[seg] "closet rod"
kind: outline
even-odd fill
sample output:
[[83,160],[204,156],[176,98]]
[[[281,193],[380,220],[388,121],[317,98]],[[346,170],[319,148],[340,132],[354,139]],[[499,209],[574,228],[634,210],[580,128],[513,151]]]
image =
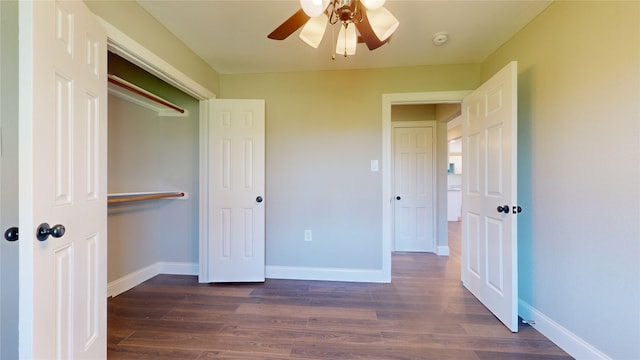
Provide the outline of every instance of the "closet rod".
[[161,199],[165,198],[182,197],[186,196],[184,192],[177,193],[171,193],[151,195],[145,195],[133,196],[113,198],[107,200],[107,204],[118,203],[129,202],[146,200]]
[[152,94],[125,83],[115,76],[109,75],[108,80],[109,82],[119,86],[134,93],[161,104],[170,108],[182,114],[185,113],[185,110],[158,97]]

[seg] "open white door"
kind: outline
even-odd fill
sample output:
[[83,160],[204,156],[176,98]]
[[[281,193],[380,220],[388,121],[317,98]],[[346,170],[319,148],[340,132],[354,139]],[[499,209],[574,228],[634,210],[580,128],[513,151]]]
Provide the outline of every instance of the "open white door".
[[208,151],[208,194],[206,214],[208,214],[207,235],[207,269],[205,278],[200,282],[261,282],[265,280],[265,135],[265,100],[214,99],[209,102]]
[[463,100],[463,118],[463,188],[462,278],[463,284],[495,315],[514,333],[518,330],[517,211],[517,62],[512,62]]
[[[19,143],[20,263],[19,356],[24,359],[106,359],[106,240],[107,93],[106,34],[83,1],[24,1],[19,4],[19,56],[20,60]],[[49,223],[51,236],[46,236],[44,223]]]

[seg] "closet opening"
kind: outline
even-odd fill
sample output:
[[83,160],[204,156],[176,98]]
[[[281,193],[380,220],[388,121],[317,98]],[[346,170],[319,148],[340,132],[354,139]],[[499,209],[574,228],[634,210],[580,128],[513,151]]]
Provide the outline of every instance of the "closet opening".
[[115,296],[159,273],[198,275],[199,252],[199,100],[187,94],[116,54],[109,51],[108,56],[109,90],[108,105],[108,214],[107,219],[108,235],[107,296]]

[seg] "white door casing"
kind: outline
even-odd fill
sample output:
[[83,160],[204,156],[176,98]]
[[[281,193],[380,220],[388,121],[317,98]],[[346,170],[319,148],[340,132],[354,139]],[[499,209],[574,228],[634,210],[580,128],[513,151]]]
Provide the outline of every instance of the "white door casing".
[[429,121],[413,122],[393,122],[393,141],[394,155],[393,164],[395,193],[394,194],[394,251],[435,252],[435,132],[435,121]]
[[[2,175],[2,114],[2,105],[0,101],[0,204],[2,204],[2,181],[1,183]],[[5,309],[5,306],[2,300],[3,287],[0,283],[0,321],[4,318],[3,314],[10,309]],[[0,230],[3,234],[3,237],[0,242],[4,242],[4,237],[5,225],[2,216],[2,210],[0,205]],[[2,326],[0,326],[0,358],[2,354],[2,345],[4,337],[3,332]],[[0,45],[0,85],[2,82],[2,48]],[[3,266],[3,262],[0,263],[0,279],[2,279]],[[3,244],[0,244],[0,261],[1,261],[2,257],[2,252]],[[0,99],[2,94],[1,84],[0,86]],[[0,16],[2,12],[1,5],[0,8]],[[2,40],[0,38],[0,44]]]
[[[382,95],[382,120],[381,124],[382,140],[382,157],[380,165],[381,171],[381,180],[382,189],[380,198],[382,210],[382,245],[381,250],[382,268],[378,282],[391,282],[391,255],[393,248],[393,209],[394,201],[391,163],[392,153],[392,109],[393,105],[418,104],[439,104],[460,103],[471,91],[465,90],[463,91],[427,92],[419,93],[399,93]],[[444,210],[442,214],[446,215],[446,207],[438,205],[436,219],[438,237],[446,235],[446,217],[440,218],[440,207]],[[437,193],[446,196],[446,173],[445,180],[436,182]],[[448,245],[443,253],[448,254]]]
[[208,157],[210,161],[208,179],[209,188],[208,211],[209,222],[208,229],[208,273],[206,279],[200,279],[209,282],[261,282],[265,280],[265,152],[265,100],[210,99],[210,113],[208,133]]
[[[2,190],[3,190],[1,181],[2,177],[2,149],[3,151],[2,142],[2,113],[2,104],[0,101],[0,204],[2,204]],[[0,283],[0,322],[4,317],[4,312],[10,310],[5,308],[5,306],[2,300],[3,287]],[[1,45],[0,48],[0,100],[2,96],[2,52],[3,50]],[[3,234],[4,238],[5,225],[2,216],[2,210],[0,205],[0,230]],[[0,326],[0,358],[2,354],[3,333],[2,326]],[[3,263],[1,261],[0,263],[0,279],[2,279]],[[2,260],[2,252],[3,244],[0,244],[0,260]],[[2,12],[2,7],[0,4],[0,19]],[[3,44],[3,40],[4,39],[0,38],[0,45]],[[4,239],[0,239],[0,243],[4,241]]]
[[518,332],[517,206],[517,177],[517,62],[512,62],[464,99],[462,108],[463,118],[463,190],[462,274],[463,284],[493,313],[513,332]]
[[[20,58],[19,143],[20,262],[20,308],[19,343],[20,359],[91,359],[106,358],[106,235],[107,95],[107,61],[106,34],[82,1],[37,1],[20,3]],[[37,225],[47,222],[51,225],[62,224],[67,229],[63,236],[39,241],[36,236]]]

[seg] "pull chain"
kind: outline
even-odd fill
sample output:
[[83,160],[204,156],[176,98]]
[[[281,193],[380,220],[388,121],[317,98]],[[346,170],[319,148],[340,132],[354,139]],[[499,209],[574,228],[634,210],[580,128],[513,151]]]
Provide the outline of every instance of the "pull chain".
[[333,53],[331,57],[332,61],[336,59],[336,54],[337,48],[336,50],[337,45],[336,40],[334,28],[334,26],[329,26],[331,27],[332,37],[332,43]]
[[344,25],[345,29],[344,34],[344,56],[346,59],[347,55],[347,31],[348,23],[345,23]]

